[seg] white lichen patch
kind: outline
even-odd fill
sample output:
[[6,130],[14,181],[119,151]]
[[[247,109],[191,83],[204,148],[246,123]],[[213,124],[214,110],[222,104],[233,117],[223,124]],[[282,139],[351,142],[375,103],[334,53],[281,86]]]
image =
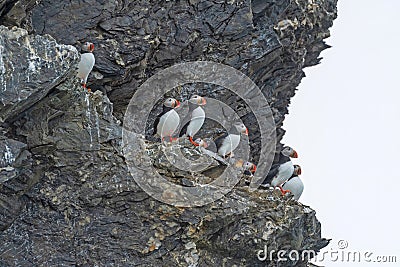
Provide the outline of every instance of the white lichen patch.
[[[6,70],[3,58],[4,54],[4,47],[1,43],[0,45],[0,83],[1,85],[0,92],[2,92],[6,91],[7,85],[6,79],[5,78]],[[0,42],[2,43],[2,41],[0,38]],[[3,103],[3,98],[2,101]]]
[[10,148],[6,143],[5,145],[5,151],[3,156],[5,163],[9,165],[13,163],[14,159],[14,156]]

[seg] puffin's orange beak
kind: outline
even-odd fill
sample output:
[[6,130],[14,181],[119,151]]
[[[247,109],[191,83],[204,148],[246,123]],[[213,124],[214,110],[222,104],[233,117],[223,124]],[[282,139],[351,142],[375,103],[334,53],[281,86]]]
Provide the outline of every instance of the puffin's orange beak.
[[294,158],[298,158],[298,154],[297,153],[294,149],[293,152],[290,156],[290,157]]
[[92,51],[90,52],[94,51],[94,45],[92,42],[89,46],[89,51]]
[[254,163],[251,169],[251,172],[254,174],[255,173],[257,168],[255,164]]
[[297,172],[297,175],[301,175],[302,172],[300,167]]
[[202,100],[202,104],[201,102],[202,105],[206,105],[206,100],[203,96],[201,100]]
[[174,108],[178,108],[180,106],[180,102],[181,101],[177,100],[175,102]]
[[244,134],[248,136],[249,133],[247,127]]

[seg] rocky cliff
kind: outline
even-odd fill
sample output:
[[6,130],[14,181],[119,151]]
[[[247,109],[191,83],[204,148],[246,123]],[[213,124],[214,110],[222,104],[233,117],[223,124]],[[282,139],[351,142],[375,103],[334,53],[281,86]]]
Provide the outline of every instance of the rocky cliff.
[[[0,2],[0,37],[0,229],[0,266],[266,266],[307,266],[307,259],[278,262],[276,256],[263,262],[257,259],[257,252],[266,246],[271,250],[318,251],[329,242],[321,237],[320,226],[313,210],[272,190],[258,190],[250,192],[245,184],[240,183],[221,199],[205,206],[194,208],[181,208],[168,205],[153,199],[140,188],[130,175],[122,149],[122,121],[129,101],[139,86],[158,71],[178,63],[200,60],[222,63],[241,71],[255,82],[268,101],[274,116],[278,142],[285,132],[281,127],[291,98],[304,75],[302,68],[320,63],[319,53],[328,46],[324,43],[336,14],[336,0],[184,1],[51,1],[8,0]],[[261,147],[259,129],[254,116],[240,98],[223,88],[189,86],[170,93],[185,97],[195,92],[220,100],[230,106],[246,123],[250,132],[251,160],[258,163]],[[95,43],[96,65],[87,82],[94,93],[85,93],[75,76],[80,53],[75,49],[88,40]],[[281,146],[277,144],[277,155]]]

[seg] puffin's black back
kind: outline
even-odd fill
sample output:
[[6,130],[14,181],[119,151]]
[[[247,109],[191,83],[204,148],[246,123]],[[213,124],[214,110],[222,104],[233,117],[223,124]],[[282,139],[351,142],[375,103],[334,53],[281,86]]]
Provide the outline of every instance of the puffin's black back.
[[222,145],[223,141],[228,135],[228,133],[226,132],[222,134],[217,137],[214,141],[214,142],[216,145],[217,149],[219,149]]
[[218,149],[220,148],[222,144],[224,139],[230,134],[233,134],[240,135],[240,134],[237,129],[234,125],[232,125],[228,132],[226,132],[217,137],[214,141]]
[[275,164],[273,165],[272,165],[270,170],[263,182],[263,184],[266,184],[271,182],[274,177],[278,174],[279,170],[280,164]]
[[290,157],[285,156],[280,153],[279,162],[278,160],[279,165],[281,165],[289,161],[290,161]]

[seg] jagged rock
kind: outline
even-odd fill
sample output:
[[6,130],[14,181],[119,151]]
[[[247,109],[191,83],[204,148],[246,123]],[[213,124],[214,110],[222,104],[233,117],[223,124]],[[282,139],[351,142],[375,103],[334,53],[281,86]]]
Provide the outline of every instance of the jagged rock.
[[[7,266],[101,266],[105,265],[126,266],[254,266],[277,265],[276,257],[263,263],[257,259],[257,252],[266,246],[271,249],[317,251],[327,245],[313,210],[271,189],[251,191],[241,183],[219,200],[199,208],[181,208],[167,205],[152,198],[140,188],[129,173],[121,145],[122,118],[129,100],[139,85],[159,70],[179,62],[198,60],[207,60],[224,63],[242,71],[256,83],[268,100],[274,113],[278,142],[285,132],[281,127],[291,97],[304,74],[301,68],[319,63],[318,55],[328,46],[323,42],[336,15],[336,0],[310,1],[306,0],[208,1],[201,0],[179,1],[99,1],[89,0],[79,4],[73,1],[1,1],[0,6],[0,22],[9,26],[20,26],[28,30],[0,28],[2,68],[0,97],[3,103],[0,107],[1,129],[0,148],[5,144],[12,148],[13,158],[1,163],[1,168],[14,168],[11,175],[1,176],[0,193],[0,266]],[[251,160],[256,162],[260,151],[259,131],[256,121],[243,102],[223,88],[190,85],[170,93],[186,97],[195,92],[218,99],[231,106],[246,122],[251,133]],[[95,43],[96,64],[87,84],[96,92],[90,95],[84,91],[75,77],[78,54],[73,46],[91,40]],[[193,186],[197,181],[183,172],[171,169],[161,157],[156,156],[154,165],[168,173],[179,175],[184,186]],[[289,261],[278,266],[307,266],[306,261]],[[218,125],[214,125],[215,133],[219,132]],[[150,125],[157,111],[149,119]],[[15,70],[11,72],[10,61]],[[158,152],[155,144],[153,152]]]
[[76,49],[68,45],[58,45],[55,40],[49,36],[28,35],[27,31],[19,28],[14,28],[10,30],[4,26],[0,26],[0,90],[1,94],[0,99],[0,122],[12,119],[33,105],[42,98],[55,86],[64,80],[68,74],[74,71],[73,67],[76,63],[78,56]]
[[[24,150],[25,152],[26,144],[15,140],[9,139],[3,139],[2,140],[0,136],[0,151],[2,151],[2,154],[0,154],[0,182],[3,182],[13,178],[17,175],[15,168],[19,163],[16,161],[21,161],[21,155]],[[26,153],[24,156],[27,157]]]

